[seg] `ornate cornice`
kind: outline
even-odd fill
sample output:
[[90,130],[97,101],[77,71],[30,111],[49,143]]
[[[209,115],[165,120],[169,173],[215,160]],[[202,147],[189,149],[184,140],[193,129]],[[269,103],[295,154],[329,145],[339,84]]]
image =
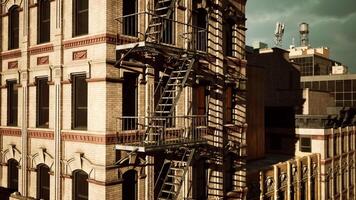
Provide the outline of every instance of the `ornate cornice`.
[[64,49],[68,49],[86,46],[90,46],[90,45],[107,43],[108,44],[116,44],[116,36],[112,34],[99,34],[101,35],[88,36],[86,37],[76,38],[64,41],[63,44]]

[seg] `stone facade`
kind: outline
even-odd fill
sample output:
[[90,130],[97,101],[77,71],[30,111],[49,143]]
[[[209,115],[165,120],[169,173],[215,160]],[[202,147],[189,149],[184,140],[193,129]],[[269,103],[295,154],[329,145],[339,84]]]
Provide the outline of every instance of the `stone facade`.
[[[123,116],[123,83],[124,73],[131,70],[114,67],[116,56],[115,48],[124,45],[121,26],[115,18],[123,15],[122,1],[107,0],[103,1],[89,1],[88,14],[88,34],[73,38],[73,0],[50,0],[50,42],[37,44],[37,17],[39,0],[24,0],[22,1],[8,1],[2,5],[1,32],[1,76],[0,103],[1,121],[0,134],[1,166],[0,187],[8,188],[8,162],[15,159],[18,163],[18,192],[12,195],[11,199],[27,199],[38,198],[38,184],[37,167],[41,164],[48,166],[50,177],[50,199],[65,200],[73,199],[73,178],[76,171],[84,171],[88,176],[88,200],[104,199],[109,200],[122,199],[124,178],[127,171],[134,170],[137,174],[137,199],[154,199],[155,165],[157,157],[166,156],[165,152],[147,153],[115,150],[115,145],[127,134],[120,129],[120,120]],[[233,180],[233,186],[229,190],[223,187],[227,174],[223,169],[227,167],[224,163],[224,151],[226,140],[235,142],[237,136],[242,148],[245,144],[245,103],[240,101],[233,107],[234,123],[224,123],[224,111],[225,78],[229,73],[225,70],[232,70],[244,76],[245,72],[244,67],[246,63],[244,55],[245,33],[244,22],[245,0],[228,1],[218,0],[213,1],[203,0],[198,6],[208,10],[208,51],[209,59],[198,63],[207,67],[217,79],[209,84],[209,110],[208,114],[211,145],[223,153],[206,161],[209,171],[207,186],[207,199],[224,198],[243,199],[245,189],[243,151],[238,154],[239,158],[233,162],[238,166],[230,175]],[[158,73],[157,65],[158,60],[151,57],[145,62],[140,62],[147,67],[138,73],[137,117],[146,117],[152,110],[151,101],[154,97],[154,74]],[[85,73],[88,88],[87,117],[87,130],[73,130],[73,107],[72,89],[73,85],[72,74]],[[39,128],[36,124],[37,117],[36,82],[37,77],[47,77],[49,86],[49,121],[48,128]],[[176,47],[185,48],[184,40],[177,37],[184,35],[184,27],[190,23],[193,7],[190,0],[177,1],[177,7],[182,6],[186,9],[177,9],[175,19],[180,22],[177,26]],[[224,57],[222,28],[225,16],[240,13],[244,18],[236,20],[233,29],[233,55]],[[19,48],[8,50],[8,26],[9,17],[8,10],[14,5],[19,6]],[[16,80],[18,92],[17,126],[8,126],[8,95],[7,80]],[[176,109],[179,115],[190,115],[195,105],[192,104],[192,87],[188,86],[184,88]],[[188,171],[179,198],[192,198],[191,183],[194,176],[193,170]],[[138,0],[138,12],[148,11],[148,6],[154,1]],[[200,156],[209,150],[200,146],[201,150]],[[144,30],[148,24],[139,23],[139,27]],[[235,79],[231,82],[237,87],[239,80]],[[223,140],[223,135],[229,135],[229,138]],[[238,95],[243,96],[243,91]]]

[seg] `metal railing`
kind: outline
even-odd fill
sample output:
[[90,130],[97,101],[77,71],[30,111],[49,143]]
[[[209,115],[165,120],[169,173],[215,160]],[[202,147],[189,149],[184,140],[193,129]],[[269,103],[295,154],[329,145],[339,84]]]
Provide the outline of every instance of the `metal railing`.
[[[186,48],[190,50],[206,51],[208,42],[207,31],[206,29],[191,25],[191,24],[181,22],[171,19],[167,19],[149,12],[140,12],[136,13],[119,17],[116,19],[119,24],[118,36],[125,38],[131,37],[131,42],[140,42],[144,41],[161,43],[170,45],[174,45],[180,48]],[[149,25],[154,26],[154,24],[162,24],[164,28],[162,26],[158,26],[154,28],[149,28],[152,30],[147,32]],[[153,39],[153,32],[157,32],[158,37],[159,35],[159,40]],[[124,44],[119,38],[118,45]],[[189,45],[184,45],[187,43]]]
[[[117,138],[119,144],[136,145],[142,146],[151,145],[161,145],[174,144],[196,142],[202,142],[206,139],[204,137],[208,135],[209,131],[207,124],[207,116],[186,116],[152,117],[138,117],[124,116],[117,119]],[[153,121],[160,121],[159,135],[155,137],[156,144],[149,143],[151,144],[145,143],[148,139],[149,134],[146,134],[146,130],[149,126],[148,123]],[[152,141],[152,138],[149,139]]]

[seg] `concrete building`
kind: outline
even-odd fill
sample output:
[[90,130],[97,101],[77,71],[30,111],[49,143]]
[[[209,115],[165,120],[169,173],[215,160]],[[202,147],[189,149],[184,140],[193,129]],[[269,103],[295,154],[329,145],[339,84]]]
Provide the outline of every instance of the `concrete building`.
[[[270,49],[262,49],[247,54],[248,64],[248,71],[252,71],[248,76],[252,78],[248,81],[254,80],[254,77],[261,77],[250,85],[262,85],[262,89],[255,92],[253,88],[248,89],[249,93],[248,95],[252,100],[255,98],[261,99],[257,93],[262,93],[263,104],[260,100],[258,105],[252,105],[248,107],[249,111],[248,114],[253,113],[262,113],[263,116],[260,116],[264,121],[265,130],[258,133],[261,135],[251,142],[260,144],[261,140],[265,141],[265,145],[259,146],[265,148],[265,152],[270,153],[279,153],[293,155],[294,153],[294,149],[289,147],[294,146],[295,141],[294,122],[296,113],[301,113],[303,109],[303,92],[300,88],[300,74],[298,68],[289,62],[288,52],[279,48],[274,48]],[[264,69],[260,76],[253,70],[256,66]],[[247,134],[248,139],[258,132],[252,131]],[[256,123],[253,121],[259,121],[260,117],[256,117],[249,123]],[[256,129],[251,124],[248,129]],[[248,146],[248,149],[255,148],[254,146]],[[262,104],[263,109],[259,109]]]
[[0,174],[1,199],[7,199],[6,194],[14,192],[9,199],[76,199],[102,200],[133,199],[244,199],[246,188],[245,172],[246,120],[245,23],[245,0],[190,1],[166,0],[107,0],[99,1],[77,0],[25,0],[21,1],[6,1],[1,4],[1,116],[0,139],[1,159]]
[[301,77],[301,88],[308,88],[314,90],[325,91],[331,93],[335,99],[335,106],[340,107],[356,107],[356,74],[334,74],[332,75],[308,76]]
[[331,199],[350,200],[355,199],[355,141],[355,128],[354,123],[355,111],[349,110],[346,114],[342,114],[338,116],[318,115],[305,115],[297,116],[296,121],[296,132],[299,139],[296,145],[296,156],[304,156],[316,153],[320,154],[321,163],[320,168],[321,199]]

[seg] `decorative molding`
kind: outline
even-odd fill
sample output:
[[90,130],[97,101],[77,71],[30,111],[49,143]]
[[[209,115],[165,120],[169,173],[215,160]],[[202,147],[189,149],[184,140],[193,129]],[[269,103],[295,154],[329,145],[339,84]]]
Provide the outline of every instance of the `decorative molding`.
[[129,36],[123,35],[118,35],[117,40],[117,44],[120,45],[132,43],[137,42],[139,42],[139,39],[136,37]]
[[8,69],[14,69],[18,68],[18,61],[10,61],[12,62],[8,62]]
[[60,82],[62,83],[60,84],[71,84],[71,80],[64,80]]
[[29,138],[33,138],[44,139],[53,140],[54,138],[54,132],[52,131],[35,130],[28,130],[28,134]]
[[22,56],[21,50],[17,49],[18,50],[13,50],[1,52],[1,56],[3,60],[10,59],[18,58]]
[[93,179],[87,179],[88,183],[90,183],[102,186],[110,186],[122,183],[124,181],[121,179],[117,180],[108,182],[95,180]]
[[72,60],[80,60],[87,59],[87,50],[82,50],[80,51],[74,51],[72,56]]
[[118,83],[122,83],[123,81],[123,79],[121,78],[113,78],[107,77],[105,78],[96,78],[86,79],[87,82],[105,82]]
[[103,144],[107,145],[112,144],[116,144],[117,138],[116,134],[97,135],[93,134],[83,133],[65,132],[62,132],[61,136],[63,141],[68,141],[79,142],[97,144]]
[[0,128],[0,135],[7,136],[12,136],[21,137],[21,129],[17,128]]
[[54,51],[54,47],[53,44],[47,44],[43,45],[39,45],[32,47],[29,48],[29,54],[31,55],[35,55],[45,53],[52,52]]
[[64,49],[68,49],[80,47],[106,43],[109,44],[116,44],[116,35],[112,34],[101,34],[99,35],[89,36],[80,38],[76,38],[68,40],[63,42],[63,45]]
[[44,56],[40,57],[37,57],[37,65],[44,65],[49,64],[49,56]]

